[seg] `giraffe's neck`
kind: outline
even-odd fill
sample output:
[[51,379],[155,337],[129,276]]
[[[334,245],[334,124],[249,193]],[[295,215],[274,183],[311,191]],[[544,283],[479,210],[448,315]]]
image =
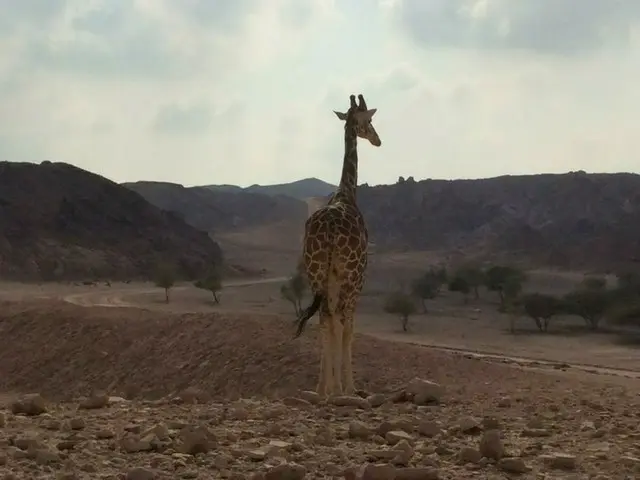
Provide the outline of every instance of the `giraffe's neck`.
[[340,183],[337,191],[335,197],[341,201],[351,202],[355,203],[356,197],[358,163],[357,146],[357,136],[356,125],[348,120],[345,125],[345,134],[344,138],[345,148],[342,173]]

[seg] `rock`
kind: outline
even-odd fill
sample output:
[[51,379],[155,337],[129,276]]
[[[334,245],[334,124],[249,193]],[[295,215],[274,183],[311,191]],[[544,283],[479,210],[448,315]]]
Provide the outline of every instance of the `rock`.
[[413,441],[413,437],[404,431],[400,430],[393,430],[385,433],[385,439],[388,444],[392,445],[396,444],[402,440],[409,442]]
[[531,437],[536,438],[547,437],[552,436],[550,432],[544,429],[538,428],[526,428],[522,431],[521,435],[524,437]]
[[0,412],[0,428],[5,428],[6,426],[6,416],[4,412]]
[[440,477],[438,469],[431,467],[410,467],[408,468],[402,468],[396,469],[396,474],[394,480],[439,480]]
[[488,416],[483,418],[482,422],[482,426],[484,430],[495,430],[500,428],[500,424],[499,420],[495,417],[490,417]]
[[481,423],[475,417],[469,416],[464,416],[458,420],[457,425],[461,432],[466,433],[478,433],[482,428]]
[[423,420],[418,424],[417,429],[420,434],[426,437],[432,438],[436,436],[442,432],[442,429],[440,424],[434,421],[428,420]]
[[405,392],[412,397],[412,401],[417,405],[425,405],[429,403],[440,403],[444,394],[444,390],[442,386],[432,381],[421,379],[416,377],[408,383],[405,389]]
[[210,400],[210,395],[201,389],[194,387],[188,387],[180,392],[177,397],[177,398],[173,400],[177,403],[191,404],[206,403]]
[[69,471],[67,472],[58,472],[55,477],[55,480],[80,480],[80,476],[74,472]]
[[499,460],[504,456],[504,447],[501,439],[500,434],[497,430],[490,430],[483,433],[479,443],[479,451],[482,456],[490,459]]
[[37,464],[42,465],[47,465],[59,463],[61,460],[60,455],[56,452],[45,449],[39,449],[35,451],[35,460]]
[[301,391],[298,397],[314,405],[321,403],[322,399],[318,393],[314,391]]
[[81,430],[85,428],[85,422],[83,418],[79,417],[75,417],[69,420],[69,428],[72,430]]
[[522,473],[526,473],[529,469],[522,458],[514,457],[509,457],[507,458],[502,458],[498,463],[498,468],[504,472],[520,474]]
[[300,465],[293,463],[286,463],[274,467],[267,471],[264,476],[265,480],[303,480],[306,475],[306,468]]
[[214,434],[205,427],[192,427],[183,429],[180,434],[181,440],[178,450],[181,453],[192,455],[195,455],[199,453],[206,453],[212,449],[216,444],[216,439]]
[[142,439],[132,435],[127,435],[120,439],[119,445],[122,451],[128,453],[134,453],[147,451],[151,451],[154,447],[150,439]]
[[150,435],[154,435],[160,440],[165,440],[169,438],[169,428],[164,424],[160,423],[153,426],[145,431],[142,435],[145,437]]
[[110,439],[114,437],[115,433],[112,431],[108,429],[101,429],[96,432],[96,438],[99,439]]
[[285,397],[282,401],[283,404],[289,407],[310,407],[312,404],[307,400],[301,398],[295,397]]
[[348,429],[348,435],[350,438],[359,439],[365,440],[371,437],[373,433],[372,429],[364,423],[360,421],[350,421]]
[[385,464],[369,464],[364,467],[359,476],[360,480],[396,480],[396,469],[393,465]]
[[576,457],[572,455],[561,453],[555,453],[551,455],[545,455],[541,457],[543,461],[549,468],[563,470],[573,470],[577,467]]
[[511,406],[512,404],[511,398],[507,396],[503,397],[502,397],[496,402],[497,407],[502,408],[507,408]]
[[466,446],[461,448],[458,454],[458,458],[461,463],[477,463],[481,461],[482,456],[480,452],[476,449],[471,447]]
[[379,407],[386,402],[387,398],[387,396],[383,394],[374,394],[367,397],[366,398],[367,401],[371,407],[375,408]]
[[21,414],[29,416],[35,416],[40,415],[46,412],[47,408],[46,402],[40,394],[34,393],[36,394],[27,394],[11,402],[10,409],[13,414]]
[[263,448],[259,448],[257,449],[252,449],[247,451],[247,456],[250,460],[255,461],[260,461],[264,460],[267,456],[267,450]]
[[144,468],[139,467],[131,469],[126,472],[126,480],[154,480],[157,478],[157,474],[152,470]]
[[633,467],[640,466],[640,458],[632,456],[626,455],[628,456],[624,456],[620,457],[620,463],[628,467]]
[[407,433],[411,433],[414,429],[412,424],[408,422],[402,421],[384,421],[376,428],[376,433],[381,436],[385,436],[389,431],[403,431]]
[[368,410],[371,406],[366,399],[358,396],[352,396],[342,395],[340,396],[333,396],[328,399],[328,403],[337,406],[353,407]]
[[80,400],[78,407],[80,409],[99,409],[107,407],[109,404],[109,395],[102,393],[97,393],[85,398]]

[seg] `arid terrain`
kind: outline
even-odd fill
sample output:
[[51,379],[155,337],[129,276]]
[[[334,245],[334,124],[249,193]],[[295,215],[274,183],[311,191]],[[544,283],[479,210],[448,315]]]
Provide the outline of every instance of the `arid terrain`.
[[[402,333],[395,317],[381,313],[375,280],[362,298],[355,349],[355,370],[362,396],[320,403],[312,393],[317,373],[318,353],[316,327],[312,327],[301,340],[292,341],[292,308],[278,295],[282,277],[230,281],[221,293],[221,305],[214,305],[207,294],[186,283],[172,288],[170,304],[164,302],[164,292],[151,284],[138,283],[89,286],[69,284],[3,284],[0,329],[0,385],[6,405],[0,416],[0,461],[9,478],[268,478],[460,479],[489,478],[634,478],[640,471],[640,451],[637,430],[640,403],[639,350],[616,343],[614,333],[587,334],[570,325],[556,325],[557,334],[536,335],[524,317],[517,335],[508,334],[506,318],[496,312],[491,298],[466,306],[451,293],[433,302],[428,314],[414,316],[411,333]],[[576,275],[540,271],[533,281],[553,289],[569,288]],[[438,383],[434,400],[423,404],[404,392],[417,388],[415,378]],[[399,258],[376,257],[371,273],[398,265]],[[14,404],[25,393],[40,393],[46,404],[40,409],[41,398],[21,398],[27,405]],[[418,344],[454,347],[459,351],[425,347]],[[487,358],[474,355],[475,351],[491,352]]]
[[[604,325],[598,332],[588,332],[581,320],[568,316],[555,317],[547,333],[538,333],[531,319],[499,313],[497,293],[481,289],[479,298],[464,302],[461,294],[445,291],[427,303],[427,313],[411,315],[408,332],[403,332],[399,319],[381,309],[386,293],[425,271],[428,266],[456,261],[456,254],[446,249],[390,249],[372,239],[368,277],[358,310],[354,358],[358,396],[320,400],[313,392],[318,373],[319,351],[315,319],[301,339],[293,340],[293,307],[281,297],[280,288],[299,258],[304,212],[295,211],[296,219],[268,217],[287,201],[278,198],[252,221],[231,220],[211,231],[228,267],[239,274],[231,277],[227,268],[219,305],[214,303],[210,293],[180,280],[170,290],[167,304],[164,290],[149,282],[88,275],[58,282],[0,283],[0,471],[6,479],[257,479],[274,480],[339,478],[368,480],[473,479],[631,479],[640,477],[640,347],[636,346],[637,332]],[[555,269],[543,265],[529,270],[525,290],[561,294],[570,290],[582,280],[584,271]],[[188,241],[192,226],[174,228],[179,242]],[[325,200],[315,198],[302,202],[309,213]],[[118,245],[126,257],[126,240]],[[168,215],[155,208],[153,215]]]

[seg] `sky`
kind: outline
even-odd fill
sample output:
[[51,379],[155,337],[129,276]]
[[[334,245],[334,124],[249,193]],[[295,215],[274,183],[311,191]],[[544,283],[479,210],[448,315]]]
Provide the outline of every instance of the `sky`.
[[280,183],[313,176],[338,184],[343,153],[343,123],[331,111],[348,109],[350,94],[363,94],[370,108],[378,109],[373,121],[383,143],[379,149],[362,140],[359,144],[359,183],[394,183],[399,176],[422,178],[476,178],[500,175],[574,171],[640,171],[640,87],[640,0],[31,0],[0,0],[0,160],[39,162],[43,160],[67,162],[117,181],[157,180],[192,185],[229,183],[243,185]]

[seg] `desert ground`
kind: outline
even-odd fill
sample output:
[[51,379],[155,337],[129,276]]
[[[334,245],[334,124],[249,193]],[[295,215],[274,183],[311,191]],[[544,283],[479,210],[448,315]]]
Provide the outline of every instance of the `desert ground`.
[[[242,245],[251,237],[234,236],[223,243],[228,261],[267,269],[261,278],[227,281],[216,306],[207,293],[185,283],[172,287],[168,305],[162,290],[149,283],[78,285],[72,283],[32,285],[5,283],[0,287],[0,470],[6,479],[300,479],[304,478],[389,479],[631,479],[640,476],[640,351],[621,331],[585,332],[578,320],[569,318],[554,322],[548,334],[537,334],[532,321],[518,318],[516,334],[508,332],[509,317],[496,312],[497,297],[482,291],[480,300],[464,304],[460,295],[446,292],[428,304],[428,313],[412,316],[410,332],[402,333],[399,320],[381,311],[382,294],[438,257],[433,254],[372,255],[369,278],[358,310],[354,360],[359,396],[319,400],[313,393],[319,365],[317,331],[315,321],[301,339],[293,340],[293,307],[280,297],[280,285],[295,264],[297,237],[271,248]],[[582,274],[533,270],[527,289],[558,292],[570,289]]]

